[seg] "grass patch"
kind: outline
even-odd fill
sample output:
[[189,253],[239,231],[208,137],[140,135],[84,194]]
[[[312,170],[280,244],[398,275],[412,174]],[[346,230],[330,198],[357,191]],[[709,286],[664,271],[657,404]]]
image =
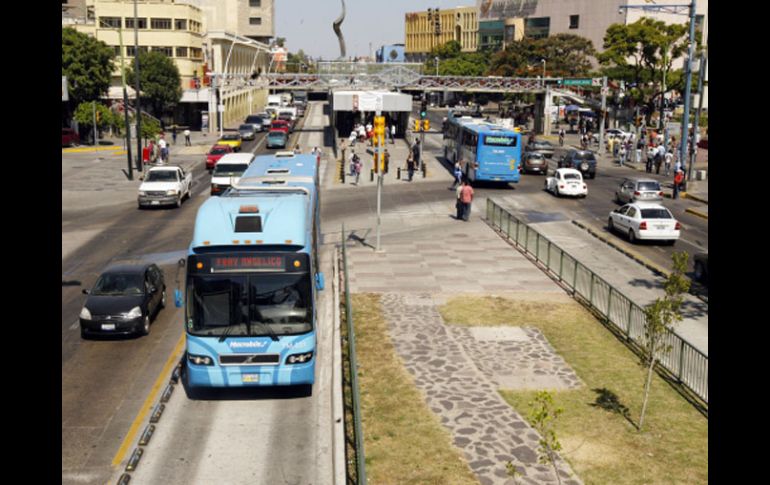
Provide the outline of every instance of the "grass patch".
[[362,422],[368,482],[372,484],[479,484],[459,450],[453,446],[450,433],[441,424],[438,418],[428,407],[396,352],[388,333],[388,327],[382,314],[379,294],[354,294],[352,299],[361,404]]
[[[554,392],[556,404],[565,410],[556,424],[556,433],[563,446],[562,455],[586,484],[708,483],[708,421],[674,389],[656,374],[651,389],[644,432],[639,433],[633,424],[638,423],[646,370],[638,365],[638,358],[577,302],[560,300],[555,302],[518,300],[495,297],[464,296],[450,300],[439,309],[446,323],[461,325],[504,325],[537,327],[543,333],[554,348],[575,371],[585,384],[583,389]],[[501,391],[502,397],[524,417],[528,416],[535,391]]]

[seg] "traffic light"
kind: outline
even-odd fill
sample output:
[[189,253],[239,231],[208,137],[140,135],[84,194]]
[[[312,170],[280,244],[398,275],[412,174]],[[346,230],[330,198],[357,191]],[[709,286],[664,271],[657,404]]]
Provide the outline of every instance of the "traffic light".
[[414,130],[415,132],[420,131],[420,129],[421,125],[420,120],[414,120]]
[[420,115],[421,119],[424,119],[427,115],[427,100],[423,99],[421,102]]
[[100,111],[96,111],[96,120],[97,124],[100,124],[101,122],[101,113]]
[[426,119],[424,120],[423,121],[423,127],[424,131],[429,131],[430,129],[430,120]]

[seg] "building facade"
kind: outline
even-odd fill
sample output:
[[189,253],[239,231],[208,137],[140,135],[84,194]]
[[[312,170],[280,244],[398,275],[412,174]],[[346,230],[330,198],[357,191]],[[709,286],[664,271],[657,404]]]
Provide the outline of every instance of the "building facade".
[[426,60],[432,49],[452,40],[458,41],[461,45],[461,52],[474,52],[478,49],[479,31],[479,26],[476,6],[438,10],[438,9],[421,12],[405,13],[405,56],[407,61],[414,62],[422,62]]
[[204,26],[206,31],[223,31],[240,36],[249,38],[261,43],[270,44],[275,34],[274,11],[274,0],[187,0],[190,2],[199,5],[204,14]]

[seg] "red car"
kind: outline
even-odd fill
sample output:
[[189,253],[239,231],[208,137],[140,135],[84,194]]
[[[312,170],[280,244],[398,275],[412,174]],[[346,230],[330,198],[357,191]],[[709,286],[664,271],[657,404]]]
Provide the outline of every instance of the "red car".
[[288,135],[290,130],[290,126],[289,123],[283,120],[276,120],[272,121],[270,130],[277,130],[284,131]]
[[206,159],[206,170],[213,170],[218,160],[222,158],[226,154],[233,153],[232,147],[228,145],[214,145],[207,154]]
[[77,132],[69,128],[62,128],[62,146],[66,146],[77,145],[80,141]]

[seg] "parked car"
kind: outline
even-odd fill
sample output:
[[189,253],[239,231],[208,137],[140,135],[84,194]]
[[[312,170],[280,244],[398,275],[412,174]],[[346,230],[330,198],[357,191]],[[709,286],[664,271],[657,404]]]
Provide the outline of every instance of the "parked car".
[[239,125],[238,131],[241,136],[242,140],[254,140],[256,136],[257,131],[253,124],[244,124]]
[[138,190],[138,207],[141,209],[146,206],[176,205],[177,208],[181,206],[184,199],[191,197],[192,178],[192,174],[184,171],[183,167],[167,165],[168,166],[156,166],[151,168],[147,171],[143,181]]
[[210,150],[207,154],[206,161],[206,169],[212,172],[218,160],[222,158],[226,154],[234,152],[230,145],[225,145],[215,144]]
[[138,333],[144,335],[149,334],[151,322],[166,304],[166,286],[163,272],[157,265],[146,262],[126,262],[112,265],[100,275],[91,290],[86,289],[82,292],[88,296],[79,316],[81,337],[85,338],[90,335],[122,335]]
[[232,147],[235,152],[240,151],[242,146],[242,138],[240,133],[225,133],[217,142],[217,144],[221,144],[228,145]]
[[281,130],[271,130],[267,135],[266,148],[286,148],[288,140],[288,132]]
[[67,146],[78,145],[80,142],[78,133],[74,130],[70,128],[62,128],[62,146]]
[[634,243],[638,240],[663,240],[672,246],[680,236],[681,224],[676,220],[668,209],[659,204],[648,202],[635,202],[624,205],[620,208],[614,210],[609,214],[608,225],[610,232],[617,231],[628,236],[629,242]]
[[[611,138],[617,138],[624,139],[632,134],[619,129],[609,129],[605,131],[605,141]],[[599,139],[599,133],[593,133],[591,137],[594,143],[598,143]]]
[[525,173],[536,173],[544,175],[547,175],[548,166],[548,162],[545,156],[539,152],[525,152],[522,157],[521,171]]
[[555,171],[554,175],[546,178],[545,183],[545,190],[550,192],[559,197],[565,195],[584,197],[588,194],[587,186],[583,180],[581,173],[577,170],[569,168],[560,168]]
[[695,279],[705,284],[708,284],[709,276],[708,253],[696,253],[694,257],[694,275]]
[[584,178],[595,178],[596,174],[596,167],[597,163],[595,155],[592,151],[584,150],[571,150],[560,159],[558,163],[558,168],[573,168],[580,171]]
[[535,140],[527,145],[525,148],[525,151],[530,152],[535,152],[542,153],[545,157],[550,158],[553,156],[556,146],[546,140]]
[[625,203],[640,201],[663,201],[663,193],[660,184],[657,180],[637,178],[625,178],[622,182],[615,193],[616,202]]

